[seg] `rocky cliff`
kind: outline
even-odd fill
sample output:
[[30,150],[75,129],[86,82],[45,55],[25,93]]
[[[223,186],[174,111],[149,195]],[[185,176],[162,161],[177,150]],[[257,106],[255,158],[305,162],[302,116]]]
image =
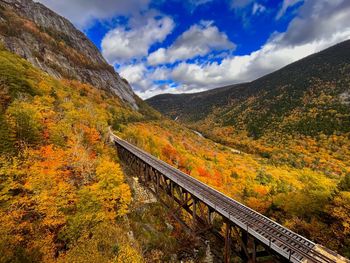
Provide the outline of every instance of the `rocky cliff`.
[[58,15],[40,3],[36,3],[31,0],[0,0],[0,40],[7,49],[17,54],[31,62],[35,66],[58,78],[62,78],[75,79],[102,89],[110,90],[136,110],[137,108],[136,97],[127,81],[121,78],[105,60],[96,47],[83,33],[78,30],[66,19]]

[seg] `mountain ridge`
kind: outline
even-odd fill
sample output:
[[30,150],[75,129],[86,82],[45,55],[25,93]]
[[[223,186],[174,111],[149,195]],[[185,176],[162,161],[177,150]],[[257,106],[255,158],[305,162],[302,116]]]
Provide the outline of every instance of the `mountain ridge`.
[[[227,86],[199,93],[189,94],[159,95],[146,100],[153,107],[169,117],[174,118],[189,124],[199,123],[208,118],[214,119],[213,123],[223,126],[232,125],[240,129],[245,129],[254,137],[258,137],[273,123],[273,128],[290,129],[293,127],[284,127],[278,125],[297,112],[301,119],[308,114],[311,107],[325,113],[324,115],[319,114],[320,118],[319,123],[326,124],[326,117],[330,110],[336,110],[343,115],[341,123],[333,123],[337,128],[317,128],[313,131],[307,131],[306,127],[300,128],[300,133],[308,135],[326,131],[328,135],[349,123],[349,111],[347,106],[349,102],[349,83],[348,74],[350,67],[350,39],[322,51],[309,56],[251,82]],[[322,94],[330,100],[328,104],[330,109],[323,108],[310,98],[316,100]]]
[[[349,257],[350,253],[349,233],[350,175],[350,133],[314,139],[299,137],[295,139],[287,138],[289,145],[263,145],[257,140],[244,141],[243,137],[232,136],[235,141],[255,149],[259,148],[262,156],[246,151],[238,151],[217,142],[221,141],[203,138],[184,126],[160,116],[135,97],[139,110],[135,111],[109,90],[101,72],[119,82],[109,65],[89,63],[89,53],[83,54],[80,49],[85,44],[77,31],[77,44],[64,34],[41,27],[32,20],[40,20],[41,14],[31,20],[20,16],[15,12],[33,12],[17,3],[30,3],[23,0],[6,2],[15,3],[12,10],[5,2],[0,0],[0,33],[8,47],[0,43],[0,219],[0,262],[136,262],[198,261],[209,246],[200,247],[192,234],[188,235],[161,204],[144,204],[144,198],[137,198],[135,173],[122,165],[112,144],[107,141],[109,126],[119,136],[193,177],[282,224],[313,241],[324,245]],[[205,119],[200,122],[208,125],[207,131],[213,131],[239,113],[249,121],[250,116],[244,110],[233,108],[238,102],[254,115],[259,109],[266,110],[261,102],[254,108],[254,101],[240,99],[225,109],[224,114],[218,107],[210,116],[218,116],[218,123]],[[88,76],[94,76],[100,80],[101,88],[80,82],[75,79],[89,81]],[[230,138],[233,129],[218,130],[218,139]],[[215,220],[215,228],[219,232],[224,221]],[[211,248],[217,250],[221,253],[221,245],[211,242]],[[51,12],[43,11],[43,19],[51,18]],[[228,89],[216,100],[229,99],[225,95]],[[320,101],[327,102],[328,94],[323,94]],[[349,69],[345,67],[339,76],[346,75]],[[334,89],[334,83],[321,82],[329,87]],[[76,77],[70,75],[69,69],[75,70]],[[100,57],[91,47],[92,56]],[[348,85],[349,81],[343,78],[342,85]],[[319,98],[312,94],[306,100]],[[342,100],[347,104],[347,96],[342,96]],[[275,143],[280,137],[271,136]],[[127,92],[122,87],[118,86],[123,94]],[[60,26],[59,19],[52,22]],[[14,54],[9,47],[21,54]],[[198,252],[192,257],[194,249]]]

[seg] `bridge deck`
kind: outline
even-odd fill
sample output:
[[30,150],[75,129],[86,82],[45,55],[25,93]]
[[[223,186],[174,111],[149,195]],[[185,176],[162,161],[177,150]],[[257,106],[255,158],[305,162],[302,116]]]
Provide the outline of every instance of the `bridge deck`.
[[230,221],[235,225],[239,227],[264,244],[281,256],[293,262],[317,262],[321,263],[336,262],[349,262],[339,258],[335,252],[325,250],[320,246],[275,222],[261,214],[225,195],[179,170],[162,161],[133,145],[115,136],[114,137],[115,143],[127,150],[177,184]]

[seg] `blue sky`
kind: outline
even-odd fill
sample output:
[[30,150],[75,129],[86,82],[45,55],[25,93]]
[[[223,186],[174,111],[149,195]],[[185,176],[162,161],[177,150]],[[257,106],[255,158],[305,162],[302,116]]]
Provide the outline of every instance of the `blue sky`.
[[114,66],[121,76],[127,79],[137,94],[143,98],[147,98],[162,93],[196,92],[235,83],[250,81],[273,71],[301,58],[339,42],[350,38],[350,0],[170,0],[59,0],[39,0],[44,4],[69,19],[91,39],[101,51],[108,62]]

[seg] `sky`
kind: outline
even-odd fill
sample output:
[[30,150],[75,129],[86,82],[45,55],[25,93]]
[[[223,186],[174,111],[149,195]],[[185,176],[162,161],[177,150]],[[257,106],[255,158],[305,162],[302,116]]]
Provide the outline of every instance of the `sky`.
[[135,92],[144,99],[163,93],[182,93],[197,92],[227,85],[250,81],[267,74],[304,57],[350,38],[350,0],[102,0],[37,0],[68,19],[88,36],[100,50],[106,59],[122,77],[128,80]]

